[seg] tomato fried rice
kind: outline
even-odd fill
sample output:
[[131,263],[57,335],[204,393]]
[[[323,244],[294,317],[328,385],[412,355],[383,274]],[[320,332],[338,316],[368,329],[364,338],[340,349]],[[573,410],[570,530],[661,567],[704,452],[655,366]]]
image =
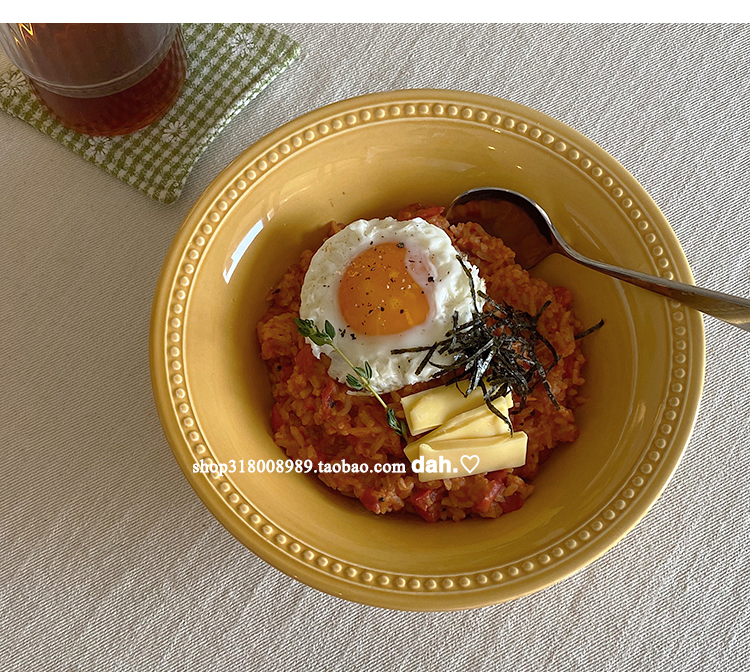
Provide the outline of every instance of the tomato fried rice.
[[[552,287],[515,264],[513,251],[474,223],[448,224],[441,207],[425,208],[415,204],[398,212],[399,221],[419,217],[446,231],[453,243],[479,270],[486,283],[488,296],[535,316],[548,300],[536,328],[553,346],[560,360],[546,375],[559,407],[555,406],[540,384],[531,392],[522,408],[518,398],[511,413],[513,427],[528,434],[527,461],[523,467],[470,476],[421,482],[402,451],[407,442],[388,426],[385,410],[374,397],[353,393],[347,386],[328,376],[329,359],[324,354],[318,360],[294,323],[299,314],[301,289],[313,252],[306,250],[268,295],[269,308],[257,325],[262,358],[266,361],[274,403],[271,420],[274,439],[290,459],[329,463],[368,464],[369,473],[319,472],[318,477],[329,487],[358,500],[370,511],[381,514],[402,511],[419,514],[425,521],[460,520],[468,516],[494,518],[520,508],[533,491],[532,481],[541,464],[558,444],[575,440],[578,433],[572,410],[579,404],[578,390],[584,381],[581,374],[585,360],[575,336],[582,328],[569,308],[573,297],[567,288]],[[382,395],[388,405],[400,409],[400,398],[442,383],[433,380]],[[405,473],[377,473],[371,468],[377,463],[402,463]],[[553,364],[549,351],[539,348],[539,357],[548,368]],[[330,236],[344,228],[342,224],[331,223]]]

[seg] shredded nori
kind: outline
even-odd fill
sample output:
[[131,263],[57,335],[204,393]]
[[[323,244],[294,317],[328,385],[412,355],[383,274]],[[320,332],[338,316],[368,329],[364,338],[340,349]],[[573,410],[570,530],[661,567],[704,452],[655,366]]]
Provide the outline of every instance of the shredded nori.
[[574,337],[575,340],[578,340],[587,336],[601,328],[604,324],[604,320],[602,318],[598,323],[589,328],[584,331],[577,334]]
[[[554,406],[560,408],[547,379],[547,373],[561,360],[553,346],[537,329],[539,319],[551,302],[547,301],[534,316],[504,303],[499,303],[483,292],[477,291],[470,271],[461,257],[457,257],[469,280],[473,304],[470,320],[460,324],[457,312],[452,315],[452,329],[446,333],[446,338],[430,346],[391,350],[392,354],[426,352],[416,371],[417,375],[429,364],[438,369],[432,378],[441,378],[447,374],[452,374],[444,384],[448,385],[462,381],[468,381],[468,387],[463,393],[466,397],[477,388],[481,389],[488,408],[505,422],[513,433],[512,422],[492,403],[510,392],[520,398],[522,409],[532,390],[540,383]],[[546,369],[539,357],[539,349],[546,349],[551,356],[552,364]],[[452,358],[452,362],[446,365],[431,361],[435,353]],[[582,338],[603,325],[603,321],[575,337]],[[477,296],[486,301],[483,310],[478,307]]]

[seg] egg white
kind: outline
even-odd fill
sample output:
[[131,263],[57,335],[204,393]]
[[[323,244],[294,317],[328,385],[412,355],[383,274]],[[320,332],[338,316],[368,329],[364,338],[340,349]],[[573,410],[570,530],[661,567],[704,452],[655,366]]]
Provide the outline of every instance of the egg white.
[[[378,394],[393,391],[408,385],[428,380],[438,369],[428,364],[417,376],[416,371],[425,353],[390,354],[393,349],[429,346],[442,339],[451,328],[453,312],[458,312],[459,322],[469,320],[473,304],[469,280],[457,258],[459,254],[444,231],[420,218],[404,221],[387,219],[357,220],[327,240],[313,256],[302,286],[300,316],[303,320],[312,320],[320,331],[328,320],[337,330],[335,344],[356,367],[368,362],[373,372],[370,384]],[[367,336],[354,332],[342,315],[338,302],[339,284],[349,263],[371,246],[394,242],[404,242],[409,257],[420,260],[412,275],[425,292],[429,303],[429,312],[426,322],[394,335]],[[328,374],[343,383],[353,370],[329,345],[319,346],[309,341],[316,358],[325,353],[332,359]],[[477,268],[464,260],[471,273],[476,291],[486,289]],[[432,360],[445,365],[451,361],[434,356]],[[477,296],[478,307],[484,302]]]

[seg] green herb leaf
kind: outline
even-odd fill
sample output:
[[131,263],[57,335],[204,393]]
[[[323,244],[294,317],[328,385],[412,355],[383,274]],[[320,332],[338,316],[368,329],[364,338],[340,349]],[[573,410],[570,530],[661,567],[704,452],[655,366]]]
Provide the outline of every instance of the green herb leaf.
[[364,365],[365,369],[366,376],[365,376],[368,381],[372,378],[373,372],[369,362],[365,361]]
[[314,343],[319,346],[331,344],[330,338],[325,334],[319,332],[315,332],[315,333],[309,336],[310,340]]
[[[334,337],[335,337],[335,331],[330,323],[326,321],[326,333],[320,332],[317,328],[312,320],[302,320],[298,318],[294,320],[300,334],[304,337],[309,339],[318,346],[327,345],[331,345]],[[333,335],[329,334],[328,327],[331,326],[331,330],[333,330]]]
[[333,326],[327,319],[324,326],[325,332],[332,341],[335,338],[336,334],[335,328]]
[[368,381],[370,380],[370,376],[368,376],[367,372],[364,368],[354,366],[354,370],[361,379],[364,380]]
[[316,330],[312,321],[313,320],[302,320],[296,317],[294,320],[300,334],[304,337],[310,337]]
[[349,386],[350,387],[355,390],[360,391],[363,389],[363,386],[359,379],[351,374],[346,375],[346,381]]
[[387,422],[390,428],[397,432],[400,436],[405,437],[407,433],[407,429],[406,424],[403,420],[399,420],[396,416],[393,408],[389,407],[386,414]]
[[399,432],[399,427],[397,419],[395,415],[395,411],[389,407],[387,411],[387,420],[389,427]]

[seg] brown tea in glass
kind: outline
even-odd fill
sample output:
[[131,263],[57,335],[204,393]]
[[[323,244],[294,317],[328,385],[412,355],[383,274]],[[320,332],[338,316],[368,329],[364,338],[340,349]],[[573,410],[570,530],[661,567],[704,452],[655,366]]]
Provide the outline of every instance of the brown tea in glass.
[[3,24],[0,28],[0,44],[17,67],[25,73],[37,95],[54,117],[67,127],[88,135],[111,136],[134,132],[157,120],[169,110],[180,94],[186,76],[187,60],[178,24],[33,24]]

